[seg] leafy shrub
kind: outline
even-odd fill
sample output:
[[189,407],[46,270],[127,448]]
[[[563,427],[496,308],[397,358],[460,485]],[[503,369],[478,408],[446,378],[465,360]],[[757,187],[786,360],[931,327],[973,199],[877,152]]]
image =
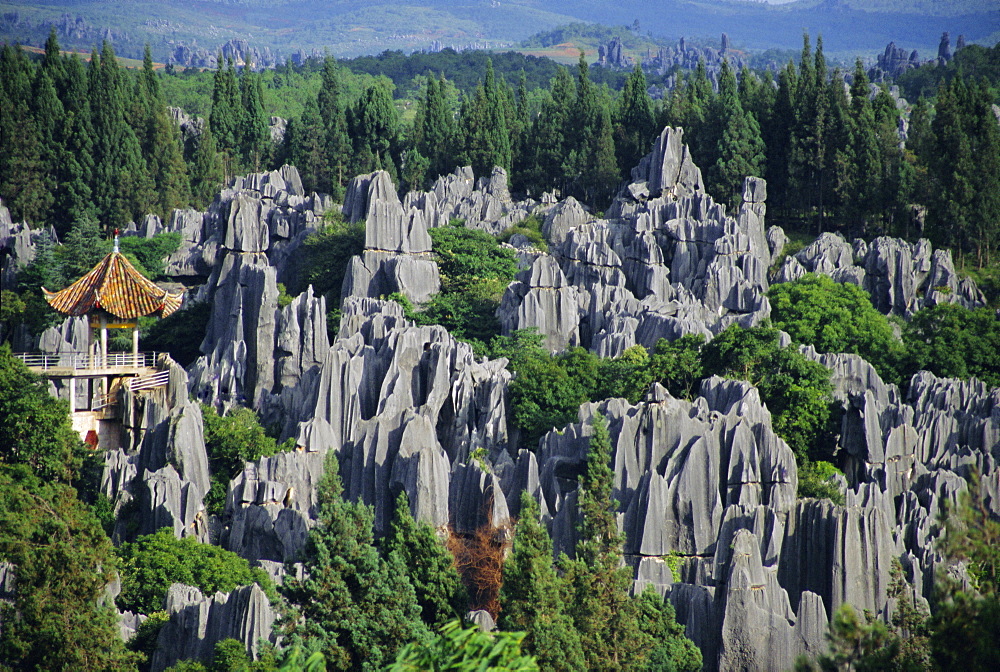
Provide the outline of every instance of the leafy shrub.
[[451,226],[430,229],[434,253],[440,270],[442,283],[441,291],[418,309],[402,294],[396,293],[388,297],[402,304],[407,318],[421,325],[443,325],[456,338],[471,343],[478,356],[486,355],[487,345],[500,331],[500,324],[495,314],[504,291],[517,271],[516,257],[510,250],[500,247],[496,239],[482,231],[464,228],[460,220],[453,220]]
[[908,376],[922,369],[928,370],[938,376],[961,378],[976,377],[993,387],[1000,386],[1000,322],[991,308],[982,308],[970,310],[956,304],[941,304],[917,312],[903,330],[903,340],[906,350],[905,372]]
[[275,455],[280,451],[293,448],[294,441],[287,442],[279,447],[274,439],[266,433],[254,411],[246,408],[234,408],[226,416],[220,416],[213,407],[202,404],[205,443],[212,477],[211,488],[205,499],[206,509],[211,513],[219,513],[223,510],[229,481],[243,469],[245,462]]
[[191,537],[177,539],[171,528],[163,528],[155,533],[139,537],[135,542],[123,544],[117,553],[122,561],[122,591],[116,601],[120,609],[147,614],[163,609],[167,591],[172,583],[182,583],[196,587],[209,596],[217,591],[228,592],[239,586],[256,583],[269,592],[273,590],[269,577],[262,569],[250,567],[247,561],[236,554],[213,545],[201,543]]
[[460,622],[456,620],[442,626],[436,636],[429,643],[415,642],[408,644],[400,650],[394,663],[387,668],[389,672],[417,672],[425,670],[454,670],[458,671],[487,670],[499,672],[536,672],[539,668],[534,657],[522,654],[521,645],[525,633],[494,632],[487,633],[474,626],[463,629]]
[[695,393],[695,385],[702,379],[704,368],[702,362],[701,353],[705,343],[705,337],[700,334],[687,334],[673,341],[659,340],[650,359],[649,372],[653,381],[661,383],[674,397],[692,400]]
[[799,465],[798,474],[798,497],[826,498],[838,505],[844,505],[844,496],[837,479],[838,475],[842,477],[842,472],[829,462],[823,461],[807,461]]
[[532,244],[536,248],[544,252],[548,252],[548,245],[542,233],[542,223],[536,215],[530,215],[520,222],[506,229],[500,234],[499,239],[502,242],[509,242],[513,236],[519,234],[525,236]]
[[290,293],[295,296],[311,284],[316,293],[327,296],[329,305],[339,305],[339,298],[344,276],[351,257],[362,254],[365,243],[365,229],[363,221],[351,224],[344,221],[342,215],[337,211],[330,211],[324,215],[324,226],[318,231],[308,236],[303,243],[297,274],[297,279]]
[[792,282],[773,285],[768,293],[772,308],[772,319],[776,328],[786,331],[796,343],[813,345],[819,352],[858,354],[874,365],[882,378],[888,382],[899,382],[898,367],[902,354],[902,344],[896,336],[889,320],[872,306],[868,293],[858,286],[850,283],[837,283],[826,275],[808,274]]
[[212,310],[210,302],[205,301],[191,304],[164,318],[141,318],[139,323],[142,330],[142,346],[144,350],[168,352],[173,360],[186,367],[193,363],[201,353],[200,344],[204,338]]
[[68,403],[54,398],[48,393],[48,384],[14,357],[8,345],[4,344],[0,346],[0,448],[0,465],[24,464],[45,481],[69,482],[77,478],[89,453],[71,426]]
[[176,232],[165,232],[156,235],[151,238],[145,238],[138,236],[130,236],[120,237],[119,246],[121,252],[132,260],[137,260],[148,276],[154,279],[163,276],[165,268],[165,259],[178,250],[181,240],[181,234]]
[[809,458],[819,459],[832,454],[830,434],[833,416],[833,401],[830,369],[808,359],[794,348],[778,346],[778,330],[769,325],[745,329],[737,325],[732,325],[717,336],[702,349],[704,373],[746,380],[755,385],[771,413],[775,432],[789,444],[800,463]]

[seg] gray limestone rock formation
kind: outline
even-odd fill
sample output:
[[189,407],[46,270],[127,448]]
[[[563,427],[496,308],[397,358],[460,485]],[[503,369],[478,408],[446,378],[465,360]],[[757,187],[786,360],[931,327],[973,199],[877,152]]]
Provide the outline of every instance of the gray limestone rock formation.
[[[935,548],[939,513],[959,500],[972,468],[981,471],[987,504],[1000,515],[1000,389],[918,373],[904,396],[857,355],[801,353],[831,369],[834,397],[843,409],[836,458],[845,472],[843,505],[797,498],[798,466],[756,389],[747,382],[709,378],[692,401],[677,400],[656,384],[638,404],[615,398],[581,406],[577,421],[547,433],[536,446],[517,446],[517,429],[508,425],[508,362],[481,359],[441,327],[414,326],[397,303],[378,298],[396,290],[423,301],[439,289],[428,229],[461,217],[469,226],[497,234],[531,213],[544,220],[551,252],[521,251],[522,270],[503,295],[497,315],[505,332],[536,326],[553,352],[580,344],[606,357],[694,332],[710,337],[733,323],[751,327],[771,314],[765,293],[770,285],[815,271],[866,288],[878,309],[906,317],[921,307],[951,301],[972,307],[983,299],[973,284],[958,277],[948,252],[889,238],[850,242],[826,233],[768,275],[789,241],[781,228],[765,226],[767,186],[758,177],[745,180],[742,206],[732,214],[708,196],[679,129],[666,128],[608,210],[606,219],[594,219],[574,200],[515,201],[501,169],[477,181],[469,168],[438,179],[432,190],[399,197],[385,172],[358,176],[349,187],[342,211],[349,220],[366,222],[366,248],[346,272],[339,334],[328,343],[326,302],[309,289],[280,309],[277,286],[303,238],[316,228],[329,199],[305,194],[294,168],[237,178],[204,213],[177,210],[164,224],[150,216],[130,233],[147,237],[165,229],[182,233],[183,244],[167,263],[176,275],[211,275],[197,297],[213,306],[200,357],[187,373],[169,362],[170,386],[150,393],[122,392],[122,448],[106,452],[101,491],[121,510],[136,510],[137,530],[120,518],[116,541],[163,526],[231,549],[278,578],[299,558],[316,517],[317,489],[330,451],[337,455],[346,498],[373,506],[376,536],[385,533],[398,492],[406,491],[415,518],[462,535],[517,514],[523,489],[536,498],[557,552],[574,550],[578,526],[578,480],[585,466],[592,418],[602,414],[609,423],[617,516],[636,589],[650,585],[670,598],[688,634],[703,651],[706,669],[786,669],[799,654],[821,651],[829,619],[843,601],[889,619],[896,604],[888,595],[890,568],[899,561],[915,601],[927,598],[944,560]],[[274,642],[273,612],[256,586],[212,597],[175,585],[153,669],[190,657],[206,658],[217,640],[234,636],[252,649],[259,637]],[[187,390],[221,408],[251,406],[295,448],[248,464],[229,484],[223,516],[206,516],[202,503],[210,481],[199,407],[187,398]],[[87,334],[68,322],[44,336],[47,350],[66,353]]]
[[579,344],[578,326],[579,322],[578,292],[575,287],[571,286],[554,258],[548,255],[540,255],[530,268],[520,273],[504,294],[498,314],[504,334],[509,336],[514,330],[535,327],[544,337],[544,346],[556,352]]
[[983,295],[971,280],[959,276],[955,270],[950,252],[946,250],[933,250],[925,238],[913,244],[897,238],[879,237],[868,243],[858,240],[851,244],[837,233],[823,233],[811,244],[786,260],[775,278],[776,282],[790,282],[807,272],[829,275],[838,282],[849,282],[859,285],[869,292],[873,304],[880,312],[908,317],[921,308],[948,302],[971,308],[986,304]]
[[213,596],[204,596],[197,588],[180,584],[173,584],[168,591],[166,607],[169,619],[160,629],[156,649],[151,662],[151,670],[159,672],[182,660],[200,660],[206,662],[211,660],[215,644],[224,639],[231,638],[242,642],[255,657],[259,650],[260,640],[274,644],[278,635],[273,625],[278,616],[263,591],[255,584],[238,588],[229,593],[217,593]]
[[440,280],[437,265],[430,256],[432,244],[422,212],[414,207],[404,208],[397,196],[389,175],[384,170],[354,178],[348,187],[343,212],[350,222],[365,220],[366,237],[364,255],[352,258],[345,276],[342,291],[342,297],[355,296],[376,298],[397,292],[403,293],[411,300],[418,303],[425,302],[440,290]]
[[511,226],[519,222],[536,210],[536,203],[530,199],[514,201],[509,191],[507,173],[502,167],[495,167],[490,177],[480,177],[477,181],[470,166],[455,169],[453,174],[439,177],[429,192],[409,192],[404,201],[404,209],[414,208],[422,212],[428,227],[438,227],[447,226],[451,220],[462,220],[466,227],[482,230],[496,236]]
[[545,215],[542,228],[542,233],[550,244],[557,245],[564,241],[569,230],[586,223],[589,217],[581,204],[571,196],[564,201],[550,209]]
[[264,560],[282,563],[298,560],[305,545],[308,532],[315,520],[317,501],[317,486],[323,474],[324,453],[295,451],[282,453],[247,464],[243,471],[231,482],[226,502],[225,517],[229,522],[228,529],[224,531],[222,542],[224,547],[252,561]]
[[653,198],[665,193],[675,199],[704,191],[704,185],[699,168],[693,163],[687,146],[683,144],[683,129],[666,127],[654,143],[652,153],[643,158],[639,165],[632,170],[632,183],[645,183],[645,188]]

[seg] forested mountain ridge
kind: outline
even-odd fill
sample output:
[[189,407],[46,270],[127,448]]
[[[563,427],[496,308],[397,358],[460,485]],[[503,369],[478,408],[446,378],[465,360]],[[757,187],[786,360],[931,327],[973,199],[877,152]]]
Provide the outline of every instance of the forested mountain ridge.
[[[263,77],[226,66],[213,73],[211,113],[201,121],[169,116],[151,60],[137,73],[121,71],[109,46],[85,69],[52,43],[39,64],[5,48],[2,129],[23,139],[3,152],[3,334],[11,340],[58,354],[85,349],[87,318],[67,319],[48,329],[40,306],[17,305],[82,274],[107,248],[97,221],[125,230],[120,243],[147,271],[192,286],[185,309],[144,329],[144,348],[164,348],[170,385],[155,392],[120,391],[120,432],[109,450],[84,451],[65,422],[65,406],[0,348],[3,636],[1,660],[32,669],[81,666],[238,669],[295,669],[315,650],[335,669],[413,668],[455,653],[520,669],[790,668],[798,657],[953,668],[957,650],[971,667],[994,665],[1000,440],[1000,322],[975,283],[957,272],[948,241],[970,266],[996,253],[997,204],[980,163],[999,159],[989,85],[953,77],[902,144],[892,93],[870,85],[859,67],[850,92],[809,43],[770,89],[752,75],[725,69],[716,92],[702,70],[656,109],[637,70],[616,99],[592,81],[585,62],[533,98],[485,64],[480,82],[459,99],[447,78],[425,78],[413,118],[400,125],[386,81],[349,78],[331,58],[318,63],[319,77],[283,141],[265,132]],[[89,138],[96,167],[69,183],[49,171]],[[525,636],[431,630],[471,609],[474,621]],[[926,240],[900,212],[927,196]],[[202,206],[180,208],[163,201],[199,184]],[[14,223],[5,204],[12,183],[14,210],[65,229]],[[907,164],[928,191],[899,186]],[[71,92],[101,92],[88,112]],[[113,567],[121,573],[121,593],[104,592]],[[60,545],[32,544],[56,526]],[[67,203],[78,209],[68,224],[57,212]],[[35,581],[57,567],[58,584]]]

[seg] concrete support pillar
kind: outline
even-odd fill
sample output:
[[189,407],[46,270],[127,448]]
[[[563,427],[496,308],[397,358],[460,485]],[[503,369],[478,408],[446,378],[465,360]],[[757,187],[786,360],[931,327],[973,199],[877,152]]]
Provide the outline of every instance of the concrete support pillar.
[[76,408],[76,378],[72,376],[69,380],[69,397],[70,413],[75,412]]

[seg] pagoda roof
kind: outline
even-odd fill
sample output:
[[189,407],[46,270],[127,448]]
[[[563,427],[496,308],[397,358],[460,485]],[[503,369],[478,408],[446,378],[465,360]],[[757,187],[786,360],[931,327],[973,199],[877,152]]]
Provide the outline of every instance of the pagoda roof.
[[131,319],[157,313],[164,318],[180,308],[183,293],[171,293],[146,278],[119,252],[113,251],[106,256],[88,273],[66,288],[56,292],[51,292],[42,287],[47,303],[59,312],[71,316],[83,316],[97,309],[101,309],[122,319]]

